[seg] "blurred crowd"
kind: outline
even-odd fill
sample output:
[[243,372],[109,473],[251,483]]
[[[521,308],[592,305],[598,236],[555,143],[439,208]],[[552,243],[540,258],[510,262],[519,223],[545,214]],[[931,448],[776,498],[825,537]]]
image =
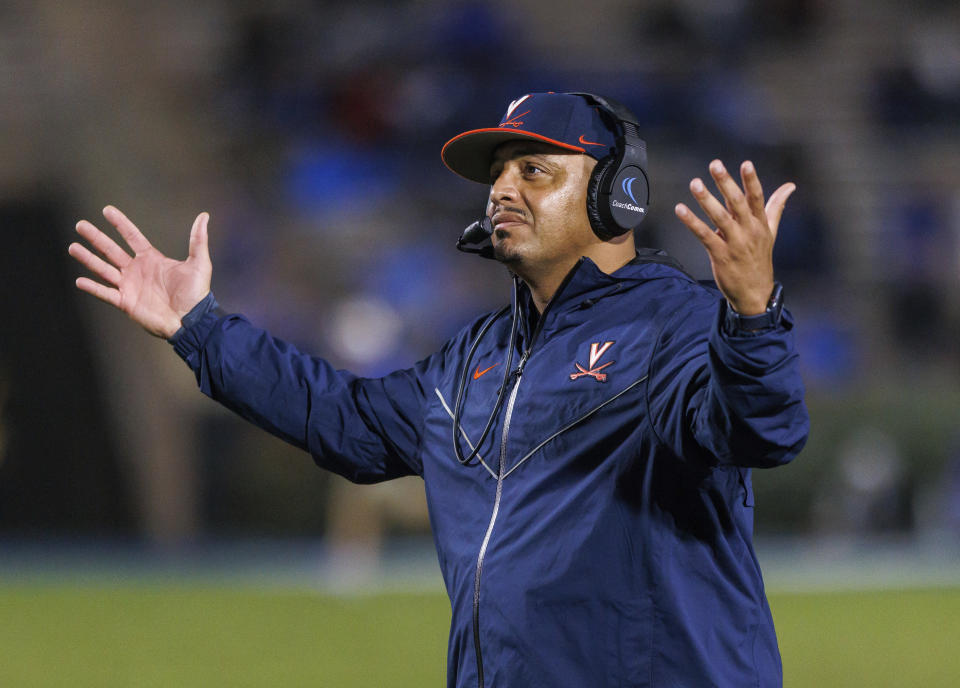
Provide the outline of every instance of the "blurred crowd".
[[903,4],[889,0],[653,0],[645,4],[600,0],[586,9],[568,1],[462,2],[113,2],[7,2],[0,10],[0,124],[0,213],[4,231],[3,272],[14,287],[6,298],[0,365],[0,536],[118,535],[174,543],[206,536],[306,534],[373,543],[394,532],[426,532],[417,486],[354,489],[313,469],[309,459],[250,428],[199,396],[187,368],[168,350],[106,307],[75,294],[65,248],[77,218],[99,221],[99,208],[110,202],[124,210],[165,253],[184,256],[189,225],[200,210],[210,211],[215,293],[222,304],[292,342],[362,375],[380,375],[429,354],[475,315],[508,301],[508,282],[500,266],[454,252],[455,237],[484,209],[485,189],[452,175],[438,158],[441,144],[464,129],[494,125],[511,99],[534,90],[587,90],[616,97],[636,112],[649,149],[653,205],[637,243],[668,249],[699,278],[710,278],[707,256],[671,213],[692,177],[704,174],[710,159],[754,160],[769,190],[790,179],[799,185],[782,220],[774,261],[794,314],[814,422],[810,446],[793,467],[757,477],[761,524],[778,531],[848,533],[960,529],[960,443],[951,431],[960,409],[957,338],[960,309],[960,5],[940,0]]

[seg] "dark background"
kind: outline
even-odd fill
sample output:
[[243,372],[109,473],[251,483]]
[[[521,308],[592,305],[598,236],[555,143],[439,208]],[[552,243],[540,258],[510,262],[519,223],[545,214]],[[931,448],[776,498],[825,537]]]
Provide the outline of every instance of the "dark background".
[[390,534],[426,533],[419,482],[356,489],[315,469],[308,457],[246,426],[197,393],[191,374],[168,347],[72,286],[81,269],[65,255],[75,222],[83,217],[105,227],[98,211],[109,202],[123,209],[163,252],[184,257],[190,225],[199,211],[210,211],[215,293],[222,304],[342,367],[367,375],[379,375],[425,356],[476,314],[510,298],[501,268],[454,252],[456,235],[482,210],[485,190],[446,171],[438,156],[443,142],[462,130],[495,124],[509,101],[531,90],[586,90],[611,95],[635,109],[650,152],[653,204],[637,242],[667,248],[700,278],[710,277],[704,252],[671,212],[714,156],[732,166],[752,158],[769,190],[790,179],[799,185],[785,212],[774,258],[794,314],[814,422],[809,447],[792,466],[757,474],[758,528],[763,533],[939,535],[960,533],[960,456],[957,331],[960,260],[960,8],[951,2],[782,1],[591,3],[589,11],[569,2],[281,2],[59,3],[7,2],[0,11],[0,224],[4,238],[0,267],[9,287],[0,307],[0,537],[9,539],[116,538],[173,544],[211,537],[324,536],[374,545]]

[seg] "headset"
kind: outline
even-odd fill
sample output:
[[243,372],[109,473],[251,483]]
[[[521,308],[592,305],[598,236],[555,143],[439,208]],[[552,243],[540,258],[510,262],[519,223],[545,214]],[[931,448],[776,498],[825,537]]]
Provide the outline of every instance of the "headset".
[[[616,146],[613,152],[598,161],[588,182],[586,207],[591,228],[600,239],[606,241],[638,228],[645,216],[650,202],[646,144],[639,136],[639,127],[636,116],[625,106],[614,99],[585,92],[571,92],[567,95],[581,96],[599,109],[601,116],[616,134]],[[494,259],[493,246],[485,245],[492,233],[492,223],[489,217],[485,216],[468,226],[457,241],[457,250],[480,255],[485,258]]]
[[630,110],[616,100],[588,93],[573,92],[599,108],[602,117],[606,117],[616,134],[616,148],[612,153],[598,161],[591,175],[587,190],[587,214],[594,233],[602,240],[608,240],[638,228],[645,216],[650,201],[648,180],[646,143],[640,138],[637,119]]

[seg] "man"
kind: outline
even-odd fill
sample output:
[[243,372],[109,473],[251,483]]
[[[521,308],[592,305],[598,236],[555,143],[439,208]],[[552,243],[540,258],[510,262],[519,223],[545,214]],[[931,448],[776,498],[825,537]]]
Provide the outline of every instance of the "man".
[[636,251],[630,226],[615,226],[594,172],[617,174],[617,184],[633,199],[627,213],[643,213],[634,185],[646,175],[626,111],[594,95],[533,93],[513,102],[498,127],[466,132],[446,144],[442,158],[456,173],[490,184],[487,209],[492,255],[516,275],[513,310],[484,315],[415,367],[377,379],[361,379],[301,353],[237,316],[221,313],[209,291],[211,266],[207,250],[207,214],[196,217],[186,262],[163,257],[119,210],[108,206],[104,212],[136,254],[134,258],[86,221],[76,229],[104,258],[75,243],[69,251],[106,284],[80,277],[78,287],[121,309],[152,333],[167,338],[196,374],[202,391],[277,435],[311,452],[318,464],[361,483],[413,474],[423,476],[438,557],[453,610],[447,663],[449,686],[767,686],[781,683],[780,657],[752,541],[751,469],[788,462],[804,444],[808,423],[789,319],[773,277],[772,252],[776,229],[792,183],[777,188],[766,205],[756,171],[748,161],[741,166],[742,189],[717,160],[709,166],[723,203],[695,178],[690,189],[716,231],[680,203],[675,213],[705,246],[719,291],[702,287],[660,251]]

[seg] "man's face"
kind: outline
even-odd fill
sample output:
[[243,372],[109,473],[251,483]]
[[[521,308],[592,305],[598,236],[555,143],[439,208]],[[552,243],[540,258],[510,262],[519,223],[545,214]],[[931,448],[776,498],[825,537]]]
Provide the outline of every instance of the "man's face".
[[521,275],[558,266],[571,265],[584,254],[587,246],[597,240],[590,227],[586,211],[587,183],[596,161],[591,157],[544,143],[519,140],[505,143],[496,149],[491,167],[491,184],[487,212],[493,223],[492,241],[496,258]]

